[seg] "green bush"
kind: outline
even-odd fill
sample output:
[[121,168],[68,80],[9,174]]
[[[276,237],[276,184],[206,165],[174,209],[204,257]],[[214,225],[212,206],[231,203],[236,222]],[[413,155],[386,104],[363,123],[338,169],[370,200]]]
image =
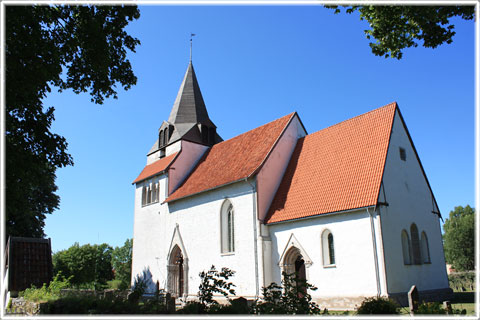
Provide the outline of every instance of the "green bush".
[[308,292],[308,290],[316,290],[317,288],[310,284],[304,279],[300,279],[297,274],[290,274],[282,273],[282,286],[280,286],[275,283],[263,288],[263,301],[255,304],[253,308],[255,313],[260,314],[320,314],[320,307],[313,301],[311,296]]
[[147,301],[144,303],[133,303],[121,297],[112,297],[108,298],[89,296],[73,296],[67,296],[54,301],[51,301],[42,307],[41,314],[88,314],[92,315],[103,314],[168,314],[167,308],[163,301],[151,300]]
[[418,305],[417,312],[416,310],[415,314],[446,314],[446,310],[442,308],[444,307],[438,302],[422,302],[422,303]]
[[121,285],[123,288],[122,284],[122,280],[110,280],[112,281],[107,281],[108,288],[112,289],[121,290],[122,290]]
[[213,264],[209,270],[200,272],[199,275],[201,280],[200,283],[198,295],[199,301],[208,308],[209,307],[218,304],[213,298],[213,294],[220,294],[229,299],[228,295],[235,295],[235,290],[232,288],[236,286],[231,282],[226,281],[236,273],[236,272],[224,267],[218,272]]
[[475,291],[475,272],[473,271],[469,271],[465,272],[459,272],[453,273],[448,276],[449,282],[450,287],[455,291]]
[[382,297],[368,297],[370,298],[365,298],[362,302],[360,306],[357,310],[357,314],[399,314],[399,306],[392,300]]
[[176,311],[177,314],[205,314],[207,313],[207,309],[205,305],[199,302],[195,301],[190,301],[192,302],[187,302],[184,307]]
[[28,301],[39,302],[49,301],[57,299],[60,297],[60,290],[68,288],[71,286],[70,282],[71,276],[67,279],[59,272],[49,284],[48,287],[45,282],[41,288],[37,288],[33,286],[19,293],[19,295],[24,297],[24,299]]

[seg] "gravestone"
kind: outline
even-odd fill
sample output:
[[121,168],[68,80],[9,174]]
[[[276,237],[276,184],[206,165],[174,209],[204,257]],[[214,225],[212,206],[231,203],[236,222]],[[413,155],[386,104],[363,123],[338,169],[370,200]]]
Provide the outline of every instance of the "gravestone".
[[446,310],[446,314],[452,314],[452,307],[450,301],[444,301],[443,304],[444,309]]
[[410,312],[411,315],[414,315],[417,310],[418,306],[419,298],[418,290],[414,284],[409,291],[408,294],[408,300]]

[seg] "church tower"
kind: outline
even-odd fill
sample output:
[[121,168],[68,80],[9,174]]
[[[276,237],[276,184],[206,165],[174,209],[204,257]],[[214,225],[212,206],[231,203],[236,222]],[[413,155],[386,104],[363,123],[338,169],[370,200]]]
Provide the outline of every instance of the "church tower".
[[171,111],[168,121],[164,121],[158,131],[158,139],[149,152],[148,156],[158,153],[158,157],[162,158],[171,154],[177,151],[181,148],[181,140],[188,141],[210,147],[215,144],[224,140],[216,133],[216,127],[209,117],[198,83],[192,62],[190,61]]

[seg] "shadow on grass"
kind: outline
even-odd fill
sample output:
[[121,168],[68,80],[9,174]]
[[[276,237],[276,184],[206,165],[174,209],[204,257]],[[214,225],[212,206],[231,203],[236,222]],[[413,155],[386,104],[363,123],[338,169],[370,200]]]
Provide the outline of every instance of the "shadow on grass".
[[475,292],[454,292],[454,296],[452,302],[453,303],[475,303]]

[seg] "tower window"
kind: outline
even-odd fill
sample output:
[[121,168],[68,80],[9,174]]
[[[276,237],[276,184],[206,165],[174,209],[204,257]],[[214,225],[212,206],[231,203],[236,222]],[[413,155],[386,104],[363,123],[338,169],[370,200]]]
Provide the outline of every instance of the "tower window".
[[163,145],[166,146],[168,142],[168,132],[166,128],[162,131],[164,131],[164,141]]
[[400,157],[401,160],[406,161],[406,150],[404,148],[400,147],[399,149]]

